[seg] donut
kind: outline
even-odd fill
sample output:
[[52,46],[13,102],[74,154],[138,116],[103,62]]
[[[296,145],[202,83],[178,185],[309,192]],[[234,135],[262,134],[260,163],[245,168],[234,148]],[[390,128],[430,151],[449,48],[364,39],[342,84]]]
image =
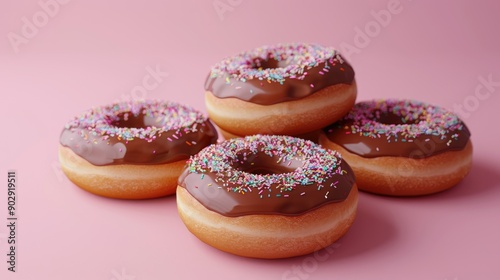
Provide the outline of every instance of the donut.
[[63,172],[76,185],[89,192],[106,197],[126,199],[137,199],[154,198],[173,194],[177,186],[177,180],[190,156],[198,152],[205,147],[217,141],[217,132],[211,123],[199,112],[189,107],[172,102],[147,100],[145,101],[121,102],[88,110],[67,123],[60,134],[59,158]]
[[413,100],[386,99],[388,100],[372,100],[357,103],[347,115],[337,122],[323,129],[318,142],[327,148],[339,151],[355,172],[359,189],[365,191],[378,194],[396,196],[415,196],[435,193],[451,188],[462,180],[469,172],[472,162],[472,146],[469,129],[457,115],[440,107]]
[[257,134],[290,135],[295,136],[318,130],[339,119],[351,109],[355,102],[357,92],[353,69],[334,48],[310,44],[284,44],[275,46],[265,46],[224,59],[212,67],[205,83],[205,102],[210,119],[219,127],[226,138],[239,137]]
[[191,157],[179,179],[179,185],[177,189],[177,205],[179,214],[187,229],[202,241],[220,250],[237,255],[246,257],[271,259],[292,257],[310,253],[330,245],[346,233],[355,219],[358,197],[354,174],[349,166],[337,152],[327,150],[310,141],[288,136],[262,135],[255,135],[242,138],[234,138],[208,147]]

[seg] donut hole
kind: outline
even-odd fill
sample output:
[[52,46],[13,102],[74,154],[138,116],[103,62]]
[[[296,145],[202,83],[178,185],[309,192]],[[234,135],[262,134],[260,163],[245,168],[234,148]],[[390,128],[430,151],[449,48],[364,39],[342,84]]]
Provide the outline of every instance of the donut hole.
[[376,111],[375,114],[377,122],[388,125],[397,125],[412,124],[416,124],[420,122],[420,116],[414,119],[413,117],[411,118],[406,118],[404,114],[401,115],[395,114],[391,112],[384,112]]
[[123,128],[132,128],[143,129],[151,127],[162,127],[161,118],[150,116],[143,113],[135,114],[131,112],[124,112],[115,116],[110,122],[110,124],[116,127]]
[[272,157],[266,154],[262,153],[254,154],[248,156],[238,155],[237,160],[232,164],[233,168],[247,173],[259,175],[265,175],[280,174],[289,173],[295,171],[298,167],[302,166],[302,162],[297,160],[293,160],[285,162],[281,161],[278,156]]
[[258,59],[254,59],[252,66],[252,68],[259,70],[271,69],[280,68],[284,68],[288,66],[290,64],[285,60],[278,60],[271,58],[270,58],[266,60]]

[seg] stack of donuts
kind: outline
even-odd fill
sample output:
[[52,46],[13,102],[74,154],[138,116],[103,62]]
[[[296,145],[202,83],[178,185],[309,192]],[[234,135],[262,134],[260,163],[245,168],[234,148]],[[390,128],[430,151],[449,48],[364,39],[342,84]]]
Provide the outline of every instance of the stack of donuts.
[[[335,48],[306,44],[284,44],[275,46],[265,46],[224,59],[212,67],[205,83],[205,101],[208,118],[190,107],[169,101],[145,101],[125,102],[94,108],[76,117],[65,126],[61,135],[59,152],[62,169],[75,184],[92,193],[113,198],[134,199],[153,198],[176,193],[179,214],[188,229],[202,241],[221,250],[237,255],[259,258],[282,258],[308,254],[332,244],[347,232],[355,219],[358,200],[358,189],[376,194],[396,196],[414,196],[431,194],[448,189],[460,182],[470,170],[472,159],[472,147],[469,129],[455,114],[440,107],[413,100],[381,99],[356,102],[357,92],[354,70]],[[218,139],[218,130],[226,140]]]

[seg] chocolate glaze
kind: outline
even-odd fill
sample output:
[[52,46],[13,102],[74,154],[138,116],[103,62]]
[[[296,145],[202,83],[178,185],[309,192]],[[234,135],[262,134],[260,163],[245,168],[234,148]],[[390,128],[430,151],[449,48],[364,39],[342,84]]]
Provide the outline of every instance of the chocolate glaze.
[[[216,142],[217,138],[217,132],[211,123],[207,120],[200,123],[194,122],[191,127],[196,124],[197,128],[195,132],[191,131],[187,133],[180,133],[176,130],[166,131],[156,136],[156,139],[149,141],[145,139],[135,138],[130,142],[115,135],[105,139],[102,136],[90,131],[85,127],[67,127],[63,129],[60,138],[61,145],[69,148],[78,155],[94,165],[140,164],[144,165],[169,163],[181,160],[185,160],[205,147]],[[162,127],[158,119],[141,113],[137,115],[130,113],[123,113],[118,116],[119,121],[112,121],[108,120],[113,126],[122,127],[146,128],[151,126]]]
[[[355,122],[352,120],[347,120],[343,119],[324,129],[329,140],[341,146],[350,152],[366,158],[371,158],[383,156],[408,157],[416,159],[428,157],[448,151],[457,150],[461,150],[466,146],[471,134],[467,127],[462,123],[462,130],[447,131],[444,135],[421,134],[414,138],[407,139],[399,132],[397,138],[393,137],[389,140],[383,135],[379,137],[373,137],[365,136],[359,133],[351,133],[351,127]],[[401,124],[400,117],[389,114],[381,116],[377,121],[387,124]],[[456,137],[451,137],[454,135],[459,135]]]
[[[326,87],[338,84],[352,84],[354,80],[354,70],[347,62],[343,61],[343,63],[338,62],[332,65],[328,63],[329,68],[328,72],[324,70],[326,63],[321,63],[314,67],[305,70],[307,74],[304,79],[290,78],[286,78],[282,84],[278,82],[269,82],[265,80],[253,79],[249,79],[244,82],[229,75],[216,77],[212,77],[209,73],[205,83],[205,90],[210,92],[219,98],[227,98],[232,97],[253,103],[263,105],[270,105],[287,101],[299,99],[310,95]],[[283,67],[283,61],[278,61],[271,59],[259,63],[264,68],[270,68]]]
[[[197,200],[208,209],[225,216],[232,217],[256,214],[263,214],[293,216],[297,216],[316,209],[326,204],[344,201],[349,194],[355,182],[355,178],[352,170],[346,162],[342,160],[339,166],[348,173],[342,175],[336,174],[320,184],[324,186],[318,189],[318,183],[307,185],[297,185],[293,190],[280,193],[275,186],[270,187],[271,191],[266,191],[261,194],[256,190],[242,194],[230,190],[235,186],[230,183],[227,185],[219,180],[216,173],[191,173],[186,168],[179,178],[179,185],[184,188]],[[289,163],[277,163],[276,158],[272,158],[260,152],[252,161],[244,161],[234,164],[233,168],[256,174],[271,174],[292,172],[297,168],[302,166],[304,162],[299,160],[293,160]]]

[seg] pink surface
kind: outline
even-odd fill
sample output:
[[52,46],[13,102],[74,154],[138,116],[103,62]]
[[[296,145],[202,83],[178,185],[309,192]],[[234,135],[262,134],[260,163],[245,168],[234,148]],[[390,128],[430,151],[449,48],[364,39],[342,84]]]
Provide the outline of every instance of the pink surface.
[[[482,279],[500,279],[500,222],[500,167],[499,131],[496,116],[500,102],[500,40],[498,34],[500,4],[496,1],[364,1],[247,1],[243,0],[189,1],[69,1],[42,0],[38,1],[1,1],[0,6],[0,70],[2,145],[1,177],[12,168],[18,172],[17,211],[17,273],[7,272],[7,184],[4,178],[0,193],[0,279],[214,279],[218,275],[228,279]],[[381,97],[413,98],[457,110],[470,128],[474,145],[474,163],[470,175],[454,189],[428,197],[401,199],[361,194],[358,217],[348,234],[328,249],[312,255],[277,261],[246,259],[221,252],[202,243],[188,232],[177,215],[175,197],[143,201],[123,201],[101,198],[82,191],[67,180],[58,167],[57,152],[59,134],[66,121],[84,109],[133,96],[175,100],[205,111],[202,97],[204,80],[211,65],[226,56],[261,45],[281,42],[310,42],[335,46],[345,51],[356,72],[360,100]],[[143,79],[157,67],[161,73],[153,90],[139,92]]]

